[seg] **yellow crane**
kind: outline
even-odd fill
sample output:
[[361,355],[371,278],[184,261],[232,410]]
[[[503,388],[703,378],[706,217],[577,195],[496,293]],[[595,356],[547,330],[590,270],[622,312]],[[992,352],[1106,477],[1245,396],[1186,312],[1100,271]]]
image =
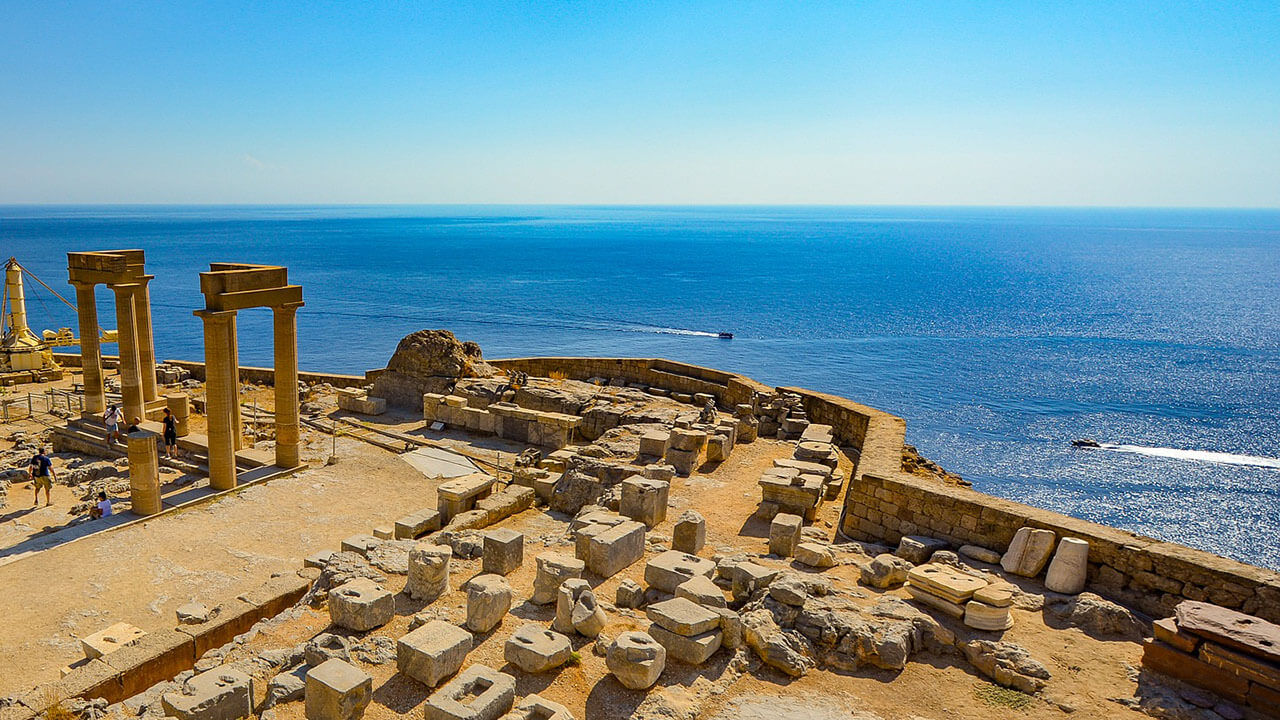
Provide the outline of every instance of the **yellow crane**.
[[[0,299],[0,382],[6,384],[61,378],[62,369],[51,350],[55,347],[78,346],[79,342],[70,328],[61,328],[56,331],[46,330],[38,337],[28,325],[23,276],[28,275],[74,311],[75,305],[68,301],[11,257],[5,262],[5,281],[3,295]],[[111,343],[116,341],[116,331],[100,331],[101,342]]]

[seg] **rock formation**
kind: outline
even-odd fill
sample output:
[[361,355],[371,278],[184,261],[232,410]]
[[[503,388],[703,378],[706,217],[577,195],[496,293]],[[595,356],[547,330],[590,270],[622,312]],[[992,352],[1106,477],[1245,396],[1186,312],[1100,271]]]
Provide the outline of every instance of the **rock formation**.
[[479,345],[473,342],[461,342],[448,330],[421,330],[408,335],[400,341],[384,372],[377,378],[369,395],[384,398],[391,406],[414,410],[421,409],[423,393],[449,393],[459,379],[495,376],[496,371],[484,362]]

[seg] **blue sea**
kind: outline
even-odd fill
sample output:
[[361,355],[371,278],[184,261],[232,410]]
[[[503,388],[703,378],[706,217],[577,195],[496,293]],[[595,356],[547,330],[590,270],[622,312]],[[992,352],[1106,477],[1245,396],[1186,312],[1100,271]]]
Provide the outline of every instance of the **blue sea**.
[[[152,274],[157,353],[164,358],[202,359],[197,273],[211,261],[283,264],[304,290],[307,306],[298,314],[302,368],[353,373],[384,365],[400,337],[420,328],[446,328],[481,345],[487,356],[558,355],[659,356],[741,372],[767,383],[799,385],[852,398],[906,417],[909,443],[986,492],[1280,570],[1280,412],[1280,211],[816,207],[7,207],[0,207],[0,257],[12,255],[67,298],[65,251],[144,247]],[[266,310],[241,313],[241,363],[270,365],[270,316]],[[76,325],[73,312],[41,287],[28,287],[28,310],[38,328]],[[1111,450],[1073,449],[1077,437],[1115,445]],[[104,327],[115,325],[107,291],[100,295]]]

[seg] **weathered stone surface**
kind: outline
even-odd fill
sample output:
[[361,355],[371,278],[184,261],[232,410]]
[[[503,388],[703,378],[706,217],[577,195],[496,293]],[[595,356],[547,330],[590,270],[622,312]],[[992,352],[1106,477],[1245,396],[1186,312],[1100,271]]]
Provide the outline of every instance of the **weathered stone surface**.
[[963,556],[983,563],[992,564],[1000,564],[1001,556],[998,552],[983,547],[972,545],[963,545],[958,549],[958,553]]
[[410,597],[417,600],[433,601],[448,591],[449,563],[452,556],[452,549],[447,546],[423,542],[417,544],[409,555],[408,579],[405,590]]
[[769,597],[783,604],[795,607],[802,607],[808,599],[809,593],[805,583],[801,578],[793,573],[785,573],[776,578],[768,587]]
[[803,526],[803,518],[797,515],[783,513],[779,513],[771,520],[769,547],[770,553],[783,557],[793,556],[795,547],[799,543]]
[[504,644],[504,659],[529,673],[542,673],[559,667],[569,660],[573,651],[568,637],[562,634],[531,623],[521,626]]
[[334,658],[349,662],[351,658],[349,641],[345,637],[330,633],[320,633],[304,645],[304,659],[307,665],[316,667],[328,660]]
[[1034,659],[1023,647],[1011,643],[975,640],[964,644],[962,650],[969,661],[978,671],[1000,685],[1028,693],[1035,693],[1042,689],[1051,675],[1044,665]]
[[460,668],[473,643],[471,633],[450,623],[438,620],[432,620],[401,637],[397,644],[397,671],[432,688]]
[[1033,578],[1039,574],[1053,553],[1056,536],[1054,531],[1024,527],[1017,531],[1008,549],[1001,560],[1001,565],[1006,572]]
[[603,627],[607,620],[588,583],[581,579],[568,579],[557,590],[556,613],[553,626],[558,632],[569,633],[576,632],[588,637],[595,637]]
[[420,330],[407,336],[400,341],[384,372],[376,380],[368,396],[384,398],[389,405],[417,411],[423,409],[423,393],[449,393],[460,378],[493,376],[495,372],[492,367],[484,363],[479,346],[473,342],[461,342],[448,330]]
[[300,665],[292,670],[274,675],[268,683],[266,695],[262,704],[262,709],[268,709],[278,704],[303,699],[305,695],[306,676],[312,666],[307,665]]
[[860,581],[868,586],[885,589],[898,586],[906,582],[911,566],[909,562],[895,555],[885,553],[877,556],[861,570]]
[[500,624],[510,609],[512,600],[512,588],[501,575],[489,574],[482,574],[468,581],[467,586],[468,599],[466,627],[477,633],[487,632]]
[[628,521],[601,530],[586,536],[586,567],[599,576],[610,577],[643,558],[645,545],[645,525],[637,521]]
[[503,716],[501,720],[574,720],[573,716],[567,708],[560,704],[546,699],[535,693],[529,695],[518,701],[512,711]]
[[439,530],[441,526],[440,514],[436,508],[425,508],[396,520],[394,526],[394,538],[399,539],[406,539],[413,540],[425,534]]
[[359,720],[372,699],[372,676],[344,661],[334,658],[310,670],[306,675],[305,702],[305,717],[309,720]]
[[725,607],[713,607],[708,608],[720,617],[720,629],[722,633],[722,647],[731,650],[735,650],[743,644],[745,631],[741,616],[736,612]]
[[1239,701],[1246,701],[1250,688],[1248,680],[1233,673],[1211,665],[1195,656],[1181,652],[1162,642],[1154,640],[1146,640],[1143,645],[1142,668],[1170,676],[1199,687],[1212,688],[1217,694]]
[[224,665],[196,675],[184,682],[179,692],[164,693],[161,702],[165,714],[183,720],[234,720],[250,717],[253,711],[254,683],[253,679],[239,670]]
[[625,479],[621,485],[621,499],[619,509],[620,514],[643,523],[646,527],[651,528],[665,520],[668,507],[669,483],[659,480],[654,480],[637,475]]
[[114,624],[103,630],[85,637],[80,640],[82,650],[88,659],[100,658],[120,648],[135,642],[145,636],[146,632],[127,623],[121,622]]
[[908,579],[911,585],[924,589],[942,598],[954,603],[963,603],[971,599],[976,591],[987,586],[987,581],[945,565],[931,563],[914,568],[908,572]]
[[971,601],[965,604],[964,621],[965,625],[977,629],[987,631],[1001,631],[1009,629],[1014,624],[1009,607],[998,607],[975,601]]
[[536,558],[536,571],[531,602],[542,605],[548,604],[556,600],[556,594],[561,584],[567,580],[580,578],[586,564],[581,560],[558,553],[544,553]]
[[1194,653],[1199,645],[1200,639],[1193,634],[1182,632],[1177,626],[1174,618],[1164,618],[1153,622],[1153,633],[1156,640],[1163,642],[1183,652]]
[[506,575],[518,569],[523,563],[524,535],[511,529],[499,528],[490,530],[484,533],[484,552],[482,562],[483,572],[501,575]]
[[709,578],[698,575],[677,586],[675,594],[677,598],[684,598],[704,607],[727,607],[727,601],[722,590]]
[[944,598],[924,588],[908,584],[905,589],[913,600],[943,612],[958,619],[963,618],[965,611],[965,605]]
[[796,545],[794,554],[795,560],[802,564],[813,568],[822,569],[833,567],[837,564],[834,550],[826,544],[817,542],[802,542]]
[[651,636],[642,632],[622,632],[610,645],[606,654],[606,664],[609,670],[624,687],[636,690],[646,689],[655,685],[665,666],[667,650]]
[[1280,626],[1246,614],[1202,602],[1184,601],[1178,605],[1175,611],[1177,626],[1181,630],[1274,662],[1280,662]]
[[618,585],[615,596],[615,605],[620,608],[640,608],[644,603],[644,588],[638,583],[630,579],[625,579]]
[[176,617],[179,624],[196,624],[207,622],[211,616],[211,610],[205,604],[197,602],[190,602],[176,608]]
[[667,447],[669,433],[655,430],[644,433],[640,438],[639,450],[639,454],[643,456],[660,457],[664,457]]
[[687,636],[672,632],[656,623],[651,624],[648,629],[648,634],[666,649],[668,658],[688,665],[701,665],[720,647],[723,636],[717,624],[717,628],[694,636]]
[[934,553],[939,550],[944,550],[948,547],[946,542],[935,538],[915,535],[917,536],[903,536],[894,554],[916,565],[927,562]]
[[735,601],[743,601],[766,589],[777,576],[780,571],[751,562],[740,562],[733,569],[731,580],[731,595]]
[[815,664],[808,652],[807,642],[801,634],[793,630],[786,630],[779,626],[770,612],[764,609],[758,609],[745,613],[742,617],[746,644],[764,663],[793,677],[803,676]]
[[511,676],[480,664],[476,664],[469,667],[430,696],[427,701],[425,711],[425,720],[497,720],[513,706],[515,695],[515,680]]
[[403,575],[408,574],[409,556],[415,546],[414,540],[385,540],[376,545],[369,548],[368,558],[371,565],[385,572]]
[[685,598],[677,597],[672,599],[650,605],[646,610],[646,616],[661,627],[674,633],[686,636],[698,635],[718,628],[720,624],[719,615],[712,611]]
[[1094,594],[1087,592],[1064,600],[1050,602],[1045,606],[1055,622],[1079,628],[1087,634],[1096,637],[1121,637],[1135,640],[1143,636],[1143,623],[1128,609]]
[[369,549],[377,544],[381,541],[370,534],[361,533],[347,537],[340,542],[340,550],[343,552],[353,552],[366,557]]
[[368,578],[357,578],[329,592],[328,602],[331,620],[335,625],[356,631],[366,631],[384,625],[394,617],[395,606],[393,594]]
[[672,549],[689,554],[696,554],[705,546],[706,530],[706,522],[702,515],[693,510],[685,510],[676,521],[673,531]]
[[1016,588],[1010,584],[997,582],[990,584],[975,591],[971,599],[994,607],[1008,607],[1012,605]]
[[675,550],[661,553],[650,560],[645,566],[644,579],[647,584],[664,592],[673,594],[678,586],[694,576],[711,577],[717,565],[713,561]]
[[1087,578],[1089,545],[1087,541],[1076,538],[1066,537],[1059,542],[1057,550],[1046,574],[1045,587],[1051,591],[1067,594],[1078,594],[1085,588]]

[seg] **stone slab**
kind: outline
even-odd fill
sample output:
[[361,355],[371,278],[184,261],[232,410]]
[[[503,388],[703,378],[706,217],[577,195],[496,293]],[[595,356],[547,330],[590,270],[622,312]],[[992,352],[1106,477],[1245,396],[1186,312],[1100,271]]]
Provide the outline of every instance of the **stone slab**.
[[1246,614],[1207,603],[1194,601],[1184,601],[1175,608],[1176,625],[1181,630],[1267,660],[1280,663],[1280,626]]
[[432,620],[401,637],[397,643],[397,671],[430,687],[435,687],[445,678],[457,671],[472,648],[473,642],[472,635],[462,628],[441,620]]
[[683,597],[677,597],[650,605],[646,609],[647,618],[664,629],[674,633],[688,637],[703,634],[720,626],[720,616],[714,612]]
[[716,563],[710,560],[674,550],[661,553],[649,560],[645,567],[644,576],[646,584],[664,592],[673,594],[678,586],[696,575],[710,578],[715,571]]
[[1209,689],[1218,694],[1238,702],[1245,702],[1249,689],[1248,681],[1232,673],[1210,665],[1194,656],[1183,653],[1159,641],[1148,640],[1143,643],[1142,664],[1144,668],[1170,676],[1201,688]]

